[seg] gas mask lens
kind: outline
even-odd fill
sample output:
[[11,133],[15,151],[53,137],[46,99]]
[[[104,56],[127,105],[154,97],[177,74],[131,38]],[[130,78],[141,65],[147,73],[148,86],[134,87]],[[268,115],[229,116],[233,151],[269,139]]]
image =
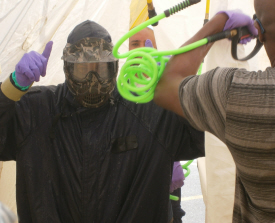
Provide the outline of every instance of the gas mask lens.
[[76,82],[84,82],[91,81],[94,75],[95,75],[98,81],[102,84],[110,81],[115,77],[116,77],[118,69],[117,62],[118,61],[113,61],[115,62],[105,62],[85,63],[72,63],[66,62],[67,64],[66,65],[71,76]]

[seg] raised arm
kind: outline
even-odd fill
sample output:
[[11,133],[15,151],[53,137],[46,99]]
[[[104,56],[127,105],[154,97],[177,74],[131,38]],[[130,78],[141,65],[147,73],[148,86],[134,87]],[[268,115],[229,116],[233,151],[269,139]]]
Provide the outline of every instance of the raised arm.
[[[155,103],[164,108],[172,111],[182,116],[183,116],[178,93],[178,89],[181,82],[187,76],[196,74],[203,59],[206,55],[210,48],[211,48],[212,44],[208,44],[183,54],[176,55],[171,57],[167,64],[162,77],[159,82],[156,88],[154,98]],[[190,39],[181,46],[187,45],[191,43],[195,42],[208,36],[222,31],[226,22],[228,18],[226,14],[218,14],[212,19],[200,30]]]
[[[168,62],[162,77],[159,82],[156,88],[154,98],[155,103],[164,108],[172,111],[184,117],[180,103],[179,94],[179,86],[183,79],[191,75],[196,75],[196,74],[201,63],[213,44],[211,43],[200,47],[189,52],[173,56]],[[233,29],[237,27],[246,26],[254,33],[252,34],[257,34],[257,31],[253,25],[253,21],[249,16],[245,15],[238,11],[225,11],[217,14],[190,39],[181,46],[184,46],[197,41],[206,37],[223,31],[224,30],[229,30]]]
[[23,114],[30,114],[31,108],[28,108],[28,104],[26,100],[21,103],[15,103],[25,94],[31,86],[34,80],[39,82],[40,76],[45,76],[46,72],[46,68],[48,60],[52,47],[52,42],[49,42],[46,47],[43,53],[41,54],[33,51],[24,55],[21,59],[16,66],[15,71],[1,84],[0,97],[0,160],[15,160],[16,149],[16,145],[17,139],[20,141],[24,140],[20,139],[18,132],[26,132],[23,134],[27,134],[27,131],[30,127],[30,119]]
[[18,101],[28,90],[31,86],[34,81],[38,82],[40,80],[40,76],[44,77],[46,74],[46,69],[48,61],[52,48],[53,42],[51,41],[47,43],[47,44],[42,54],[40,54],[34,51],[25,54],[17,64],[15,70],[1,85],[1,90],[4,95],[8,98],[13,101]]

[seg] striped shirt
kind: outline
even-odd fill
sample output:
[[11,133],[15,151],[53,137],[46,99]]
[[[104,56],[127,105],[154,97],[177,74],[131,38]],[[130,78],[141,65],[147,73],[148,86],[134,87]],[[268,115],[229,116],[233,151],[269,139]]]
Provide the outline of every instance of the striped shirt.
[[191,76],[184,79],[179,88],[179,94],[184,114],[190,123],[196,128],[203,131],[207,131],[215,135],[226,144],[232,155],[236,166],[236,182],[233,221],[235,223],[275,223],[275,68],[268,68],[264,71],[250,72],[243,69],[223,68],[217,68],[199,76]]

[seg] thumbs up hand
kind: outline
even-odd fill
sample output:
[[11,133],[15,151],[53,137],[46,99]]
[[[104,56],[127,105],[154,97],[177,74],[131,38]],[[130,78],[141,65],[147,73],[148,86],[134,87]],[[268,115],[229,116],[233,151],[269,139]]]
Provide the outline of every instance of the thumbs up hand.
[[23,87],[28,86],[34,82],[34,81],[38,82],[40,80],[40,76],[44,77],[46,75],[46,71],[48,60],[49,59],[52,48],[53,42],[49,41],[46,45],[44,52],[40,54],[34,51],[24,54],[24,55],[21,59],[17,64],[15,70],[16,81],[17,81],[19,85]]

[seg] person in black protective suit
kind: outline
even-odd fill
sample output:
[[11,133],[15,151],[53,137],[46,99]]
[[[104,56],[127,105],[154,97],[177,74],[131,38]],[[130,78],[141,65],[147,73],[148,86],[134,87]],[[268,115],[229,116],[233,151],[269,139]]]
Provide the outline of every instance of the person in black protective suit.
[[168,210],[169,188],[174,160],[190,160],[204,155],[204,133],[194,129],[182,118],[157,106],[152,102],[145,104],[136,104],[125,100],[119,95],[115,86],[119,60],[113,57],[111,37],[103,27],[92,21],[85,21],[75,27],[69,35],[63,52],[64,68],[66,79],[65,83],[55,86],[41,86],[31,87],[32,81],[39,81],[40,76],[45,76],[47,62],[50,55],[52,41],[47,44],[45,50],[41,55],[33,51],[24,55],[9,78],[1,84],[0,99],[0,160],[15,160],[17,165],[16,188],[16,195],[19,223],[38,223],[77,223],[81,222],[108,223],[168,223]]
[[[174,161],[172,176],[172,178],[170,186],[170,193],[175,196],[176,196],[180,199],[176,201],[173,200],[169,200],[169,218],[168,222],[178,223],[182,223],[182,218],[185,214],[185,212],[181,207],[181,187],[183,186],[185,177],[184,178],[184,173],[179,161],[175,162]],[[129,38],[129,50],[133,50],[137,48],[144,47],[152,47],[156,49],[157,49],[157,46],[153,27],[151,26],[147,26],[147,27],[141,30]]]

